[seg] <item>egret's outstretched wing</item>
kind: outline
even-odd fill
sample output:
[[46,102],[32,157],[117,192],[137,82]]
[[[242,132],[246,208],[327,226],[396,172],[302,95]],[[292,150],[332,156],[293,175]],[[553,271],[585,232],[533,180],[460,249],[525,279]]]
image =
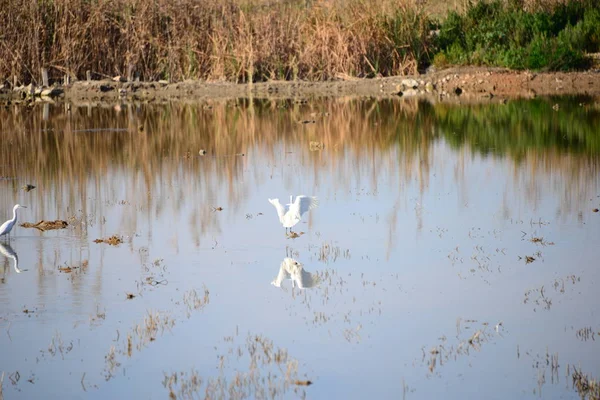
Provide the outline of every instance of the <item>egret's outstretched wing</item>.
[[281,263],[279,272],[276,278],[270,283],[273,285],[277,287],[281,287],[281,283],[286,279],[290,279],[290,274],[286,268],[288,263],[289,258],[285,258],[283,262]]
[[269,202],[274,206],[276,210],[280,221],[282,221],[283,218],[285,214],[285,209],[283,205],[279,202],[279,199],[268,199]]
[[296,282],[299,288],[303,289],[310,288],[317,286],[321,283],[321,279],[319,275],[315,273],[311,273],[301,269],[297,275],[292,277]]
[[313,209],[318,206],[318,200],[316,197],[312,197],[301,195],[297,196],[293,204],[289,209],[292,210],[296,213],[301,216],[308,211]]

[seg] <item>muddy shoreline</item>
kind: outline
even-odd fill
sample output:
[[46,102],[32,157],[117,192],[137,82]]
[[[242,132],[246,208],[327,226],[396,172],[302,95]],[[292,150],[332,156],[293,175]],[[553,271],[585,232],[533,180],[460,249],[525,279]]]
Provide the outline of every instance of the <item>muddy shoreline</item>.
[[[173,83],[165,82],[124,82],[117,80],[87,81],[77,81],[69,85],[56,87],[55,95],[51,97],[39,97],[41,89],[37,87],[38,99],[48,101],[63,100],[72,103],[95,101],[145,100],[150,101],[205,100],[235,98],[273,98],[338,97],[355,96],[360,97],[419,96],[440,101],[504,101],[508,99],[558,95],[586,95],[600,98],[600,71],[539,73],[492,68],[469,67],[449,69],[421,75],[365,79],[347,77],[325,82],[287,81],[275,81],[250,84],[239,84],[224,82],[188,81]],[[12,88],[5,83],[0,89],[0,99],[7,102],[31,102],[31,94],[37,88],[29,87]]]

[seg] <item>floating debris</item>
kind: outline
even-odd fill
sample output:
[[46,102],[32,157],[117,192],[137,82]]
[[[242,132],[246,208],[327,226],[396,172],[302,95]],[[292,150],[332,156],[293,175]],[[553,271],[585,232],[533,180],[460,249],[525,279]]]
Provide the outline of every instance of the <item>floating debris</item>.
[[218,211],[223,211],[223,208],[221,207],[212,207],[212,210],[213,212]]
[[531,256],[526,256],[525,258],[526,264],[528,264],[533,262],[537,259]]
[[200,150],[199,151],[199,155],[203,156],[207,154],[206,150],[202,149]]
[[598,208],[594,208],[592,211],[596,213],[600,211]]
[[128,299],[132,299],[136,297],[137,296],[132,293],[126,293],[126,298]]
[[319,151],[324,149],[324,147],[325,147],[323,142],[313,141],[311,141],[310,144],[310,151]]
[[472,338],[468,339],[469,344],[473,344],[475,342],[479,342],[480,340],[479,338],[481,334],[481,332],[482,331],[478,330],[470,337]]
[[600,382],[594,379],[589,378],[587,375],[582,373],[581,368],[579,371],[573,366],[574,371],[572,375],[573,385],[582,398],[588,398],[592,400],[600,399]]
[[499,332],[501,327],[502,329],[503,327],[503,323],[501,320],[499,323],[495,325],[495,328],[496,332]]
[[20,226],[26,228],[35,228],[41,231],[60,229],[65,229],[68,225],[67,221],[62,220],[58,220],[50,221],[41,220],[35,224],[27,222],[22,223]]
[[74,271],[75,270],[82,268],[87,268],[88,264],[89,264],[88,260],[83,260],[80,266],[70,266],[65,264],[64,266],[60,266],[58,267],[58,271],[64,273],[70,273]]
[[308,386],[312,385],[312,381],[308,380],[298,380],[294,381],[294,384],[300,386]]
[[533,243],[540,244],[543,246],[552,245],[554,245],[554,242],[549,242],[545,241],[543,237],[533,237],[529,240]]
[[21,189],[27,192],[28,192],[36,188],[36,186],[29,184],[27,184],[23,186],[22,185]]
[[116,235],[114,235],[106,239],[98,239],[94,240],[94,243],[107,243],[107,244],[115,246],[120,244],[124,242],[123,241],[122,238]]

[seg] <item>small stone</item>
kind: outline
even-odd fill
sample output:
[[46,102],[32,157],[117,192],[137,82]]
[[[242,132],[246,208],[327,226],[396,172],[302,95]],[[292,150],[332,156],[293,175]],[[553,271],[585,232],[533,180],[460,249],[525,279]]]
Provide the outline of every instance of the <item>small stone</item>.
[[202,149],[199,151],[199,155],[203,156],[206,155],[207,151],[206,153],[206,150]]
[[401,82],[402,85],[406,88],[414,89],[418,87],[419,85],[419,83],[414,79],[403,79]]
[[415,89],[408,89],[400,93],[399,95],[406,97],[410,97],[418,95],[418,91]]
[[52,88],[47,88],[41,91],[41,96],[44,97],[50,97],[52,98],[57,97],[64,93],[64,90],[60,88],[56,87]]

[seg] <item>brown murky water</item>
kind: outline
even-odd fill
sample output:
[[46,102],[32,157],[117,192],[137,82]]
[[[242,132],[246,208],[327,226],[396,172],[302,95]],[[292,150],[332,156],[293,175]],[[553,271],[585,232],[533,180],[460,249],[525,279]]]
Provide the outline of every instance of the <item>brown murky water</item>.
[[[0,109],[0,217],[10,219],[14,203],[24,205],[10,239],[0,242],[0,374],[4,398],[385,398],[577,398],[572,376],[580,372],[592,380],[600,377],[597,341],[600,330],[598,248],[600,209],[600,107],[591,98],[554,98],[489,105],[463,106],[412,101],[356,99],[293,101],[255,100],[195,103],[12,107]],[[318,197],[319,206],[307,212],[288,236],[268,198],[287,199],[302,194]],[[18,226],[41,221],[66,220],[67,228],[43,230]]]

